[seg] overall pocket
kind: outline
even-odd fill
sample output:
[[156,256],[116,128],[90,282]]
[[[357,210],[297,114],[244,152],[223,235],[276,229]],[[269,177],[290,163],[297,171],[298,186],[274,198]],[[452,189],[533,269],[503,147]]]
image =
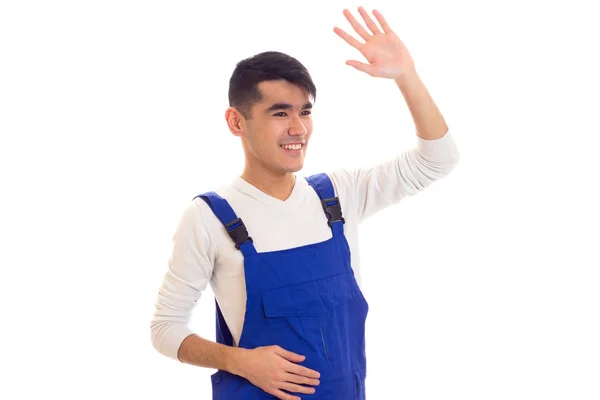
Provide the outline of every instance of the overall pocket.
[[305,361],[300,364],[308,368],[316,370],[321,373],[321,382],[338,379],[344,376],[348,371],[341,367],[346,363],[344,351],[340,352],[346,342],[346,338],[343,334],[336,337],[327,337],[334,332],[326,327],[333,325],[344,325],[343,318],[340,321],[338,315],[345,304],[351,300],[353,292],[350,282],[351,277],[350,273],[344,273],[321,279],[295,284],[266,291],[262,293],[263,306],[265,315],[268,321],[272,343],[278,345],[286,350],[305,356]]

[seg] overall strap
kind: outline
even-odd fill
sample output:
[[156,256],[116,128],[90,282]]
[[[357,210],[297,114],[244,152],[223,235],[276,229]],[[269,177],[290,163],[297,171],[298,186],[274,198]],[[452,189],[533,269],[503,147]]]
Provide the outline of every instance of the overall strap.
[[[235,213],[227,201],[214,192],[207,192],[193,198],[200,198],[206,202],[216,216],[224,226],[232,239],[237,249],[240,250],[245,257],[252,254],[256,254],[252,239],[249,235],[243,222]],[[217,300],[215,297],[216,337],[217,343],[233,346],[233,337],[226,323]]]
[[216,193],[214,192],[207,192],[193,198],[199,197],[206,202],[216,216],[224,226],[234,243],[236,248],[241,251],[245,257],[256,253],[256,249],[254,247],[252,238],[249,235],[243,222],[235,213],[227,201]]
[[316,191],[321,201],[328,223],[332,230],[334,236],[343,234],[343,225],[345,221],[342,215],[342,210],[339,198],[335,196],[335,191],[332,182],[326,173],[320,173],[307,177],[306,179],[311,187]]

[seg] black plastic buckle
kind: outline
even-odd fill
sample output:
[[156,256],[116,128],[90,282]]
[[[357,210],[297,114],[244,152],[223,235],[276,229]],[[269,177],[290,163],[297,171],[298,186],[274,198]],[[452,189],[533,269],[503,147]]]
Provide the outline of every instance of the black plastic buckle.
[[340,203],[338,197],[332,197],[334,198],[324,199],[321,202],[327,218],[328,220],[328,224],[331,228],[333,222],[337,222],[341,221],[343,225],[346,222],[342,216],[342,211]]
[[[225,225],[226,228],[229,235],[233,240],[235,244],[236,249],[240,250],[240,245],[248,241],[253,242],[252,238],[250,237],[244,224],[240,218],[239,218]],[[235,225],[238,224],[240,225],[230,230],[230,227]]]

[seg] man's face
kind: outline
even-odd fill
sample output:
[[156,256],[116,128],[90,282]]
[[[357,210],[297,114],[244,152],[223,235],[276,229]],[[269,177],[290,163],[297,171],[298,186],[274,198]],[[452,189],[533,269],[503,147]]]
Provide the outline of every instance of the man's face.
[[245,121],[243,139],[246,156],[246,164],[251,167],[265,168],[277,173],[285,174],[299,171],[303,166],[307,145],[312,132],[311,105],[307,91],[284,80],[261,82],[258,87],[263,96],[263,100],[251,109],[252,119]]

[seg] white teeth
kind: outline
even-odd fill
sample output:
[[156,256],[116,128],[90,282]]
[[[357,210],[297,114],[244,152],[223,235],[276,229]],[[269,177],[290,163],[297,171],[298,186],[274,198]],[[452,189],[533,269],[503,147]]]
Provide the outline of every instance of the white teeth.
[[290,150],[300,150],[302,148],[302,144],[294,144],[292,145],[281,145],[282,148]]

